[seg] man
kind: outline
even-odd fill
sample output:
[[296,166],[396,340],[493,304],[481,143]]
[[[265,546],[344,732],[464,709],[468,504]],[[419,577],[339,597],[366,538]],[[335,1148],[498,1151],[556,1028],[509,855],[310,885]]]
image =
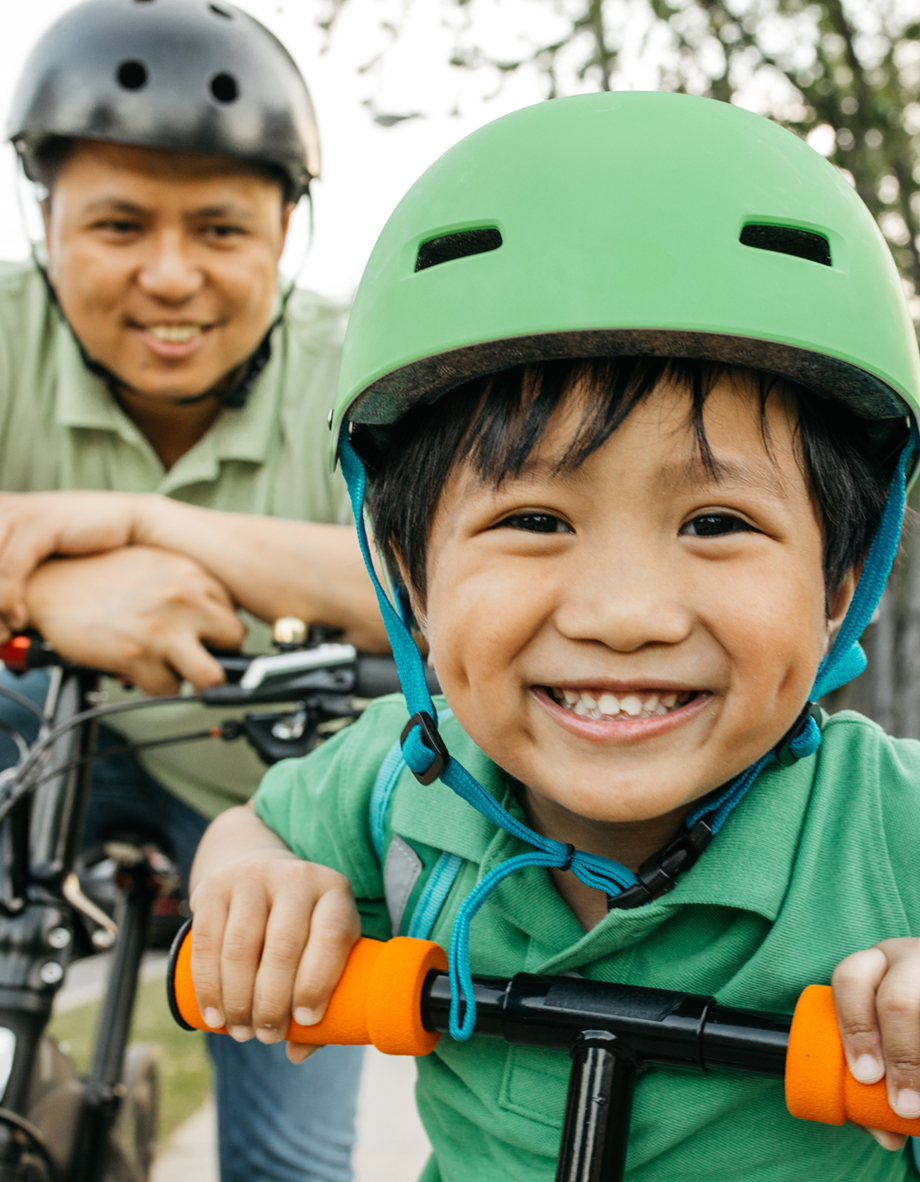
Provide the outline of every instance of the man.
[[[371,592],[345,523],[351,518],[343,486],[325,473],[325,414],[331,402],[344,312],[305,292],[278,289],[277,269],[291,212],[320,169],[316,127],[305,83],[285,50],[259,23],[230,5],[199,0],[90,0],[67,13],[39,39],[15,95],[9,131],[28,176],[41,186],[47,243],[36,263],[0,269],[0,483],[10,494],[1,507],[7,570],[28,571],[50,553],[84,555],[45,561],[19,586],[8,582],[5,618],[13,627],[31,623],[68,656],[122,675],[149,693],[171,692],[185,678],[198,688],[220,680],[222,672],[202,646],[238,647],[246,633],[236,608],[249,610],[247,648],[267,647],[266,622],[286,613],[335,626],[363,649],[385,646]],[[281,1046],[263,1046],[243,1030],[215,1047],[223,1181],[316,1179],[346,1182],[359,1059],[352,1051],[323,1052],[314,1069],[289,1066]],[[185,871],[208,818],[252,794],[263,769],[244,745],[187,745],[146,753],[142,761],[99,760],[87,822],[89,838],[102,839],[106,826],[148,821],[158,828]],[[148,710],[118,724],[128,738],[152,738],[159,725]],[[194,726],[191,706],[159,724],[173,732]],[[63,496],[61,489],[113,491]]]

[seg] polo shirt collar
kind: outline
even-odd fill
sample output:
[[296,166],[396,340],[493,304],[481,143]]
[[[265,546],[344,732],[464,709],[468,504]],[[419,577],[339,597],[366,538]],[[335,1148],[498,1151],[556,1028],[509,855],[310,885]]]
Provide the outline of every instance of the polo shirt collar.
[[[613,910],[588,933],[583,930],[542,869],[534,868],[512,875],[491,894],[488,905],[532,939],[536,961],[526,971],[558,973],[586,966],[642,939],[684,905],[717,906],[753,912],[772,922],[778,915],[787,892],[819,759],[813,755],[786,769],[776,764],[763,771],[697,864],[679,880],[674,890],[643,907],[625,911]],[[402,835],[478,863],[480,879],[502,861],[533,848],[496,827],[439,781],[424,788],[407,773],[394,803],[393,828]],[[524,819],[505,775],[480,753],[478,759],[464,759],[469,770],[511,812]]]
[[282,394],[281,371],[285,335],[280,324],[273,332],[271,358],[255,383],[243,408],[223,410],[203,438],[166,473],[149,443],[112,396],[107,383],[87,369],[71,330],[58,311],[59,322],[56,337],[58,369],[56,419],[62,426],[108,431],[139,450],[160,467],[162,476],[158,491],[167,494],[187,485],[218,480],[222,461],[240,461],[260,465],[267,461],[273,439],[278,430],[277,403]]

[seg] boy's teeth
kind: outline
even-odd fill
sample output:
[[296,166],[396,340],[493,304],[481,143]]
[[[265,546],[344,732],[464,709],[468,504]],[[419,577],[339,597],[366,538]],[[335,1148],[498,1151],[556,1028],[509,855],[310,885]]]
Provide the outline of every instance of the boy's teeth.
[[553,696],[558,703],[573,711],[577,716],[597,719],[621,716],[629,718],[645,718],[667,714],[676,707],[684,705],[693,695],[690,691],[661,693],[650,691],[646,693],[631,692],[619,697],[608,691],[597,691],[561,689],[553,691]]

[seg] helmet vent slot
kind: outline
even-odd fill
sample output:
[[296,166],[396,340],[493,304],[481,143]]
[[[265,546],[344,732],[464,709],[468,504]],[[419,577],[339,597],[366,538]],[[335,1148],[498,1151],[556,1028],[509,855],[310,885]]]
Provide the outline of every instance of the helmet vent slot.
[[217,16],[228,20],[232,19],[232,13],[220,7],[217,4],[211,3],[208,6],[210,11]]
[[210,82],[210,90],[214,98],[218,101],[225,104],[232,103],[238,98],[239,88],[235,78],[232,74],[222,72],[215,75]]
[[832,266],[830,246],[828,239],[822,234],[796,227],[767,224],[748,223],[744,226],[740,235],[741,244],[758,249],[791,255],[827,266]]
[[121,63],[116,72],[117,81],[126,90],[139,90],[145,85],[148,79],[148,72],[146,66],[138,60],[126,60]]
[[497,228],[489,227],[466,230],[440,236],[422,243],[418,251],[415,267],[416,272],[453,260],[489,252],[498,249],[503,243],[501,234]]

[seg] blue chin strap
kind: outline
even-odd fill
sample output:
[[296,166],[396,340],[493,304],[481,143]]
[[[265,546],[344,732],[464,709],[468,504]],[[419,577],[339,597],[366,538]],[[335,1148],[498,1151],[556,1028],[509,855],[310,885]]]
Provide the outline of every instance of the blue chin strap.
[[570,870],[586,885],[605,892],[612,908],[642,905],[673,884],[678,874],[690,868],[762,770],[773,759],[787,764],[816,752],[822,739],[812,702],[856,677],[867,664],[858,640],[877,607],[897,552],[905,503],[906,472],[920,443],[915,425],[902,452],[881,519],[850,606],[832,648],[819,667],[808,705],[782,742],[708,798],[687,818],[686,829],[635,873],[618,862],[586,852],[538,834],[509,814],[458,761],[451,757],[438,732],[436,716],[424,674],[424,662],[403,617],[390,600],[376,576],[364,522],[366,472],[350,441],[346,422],[340,437],[340,460],[349,491],[363,557],[372,580],[392,648],[410,716],[401,738],[403,760],[423,785],[439,779],[490,821],[534,848],[495,867],[472,890],[459,909],[452,932],[449,954],[452,994],[449,1031],[455,1040],[465,1040],[472,1034],[476,1016],[469,960],[470,923],[491,892],[509,875],[532,866]]

